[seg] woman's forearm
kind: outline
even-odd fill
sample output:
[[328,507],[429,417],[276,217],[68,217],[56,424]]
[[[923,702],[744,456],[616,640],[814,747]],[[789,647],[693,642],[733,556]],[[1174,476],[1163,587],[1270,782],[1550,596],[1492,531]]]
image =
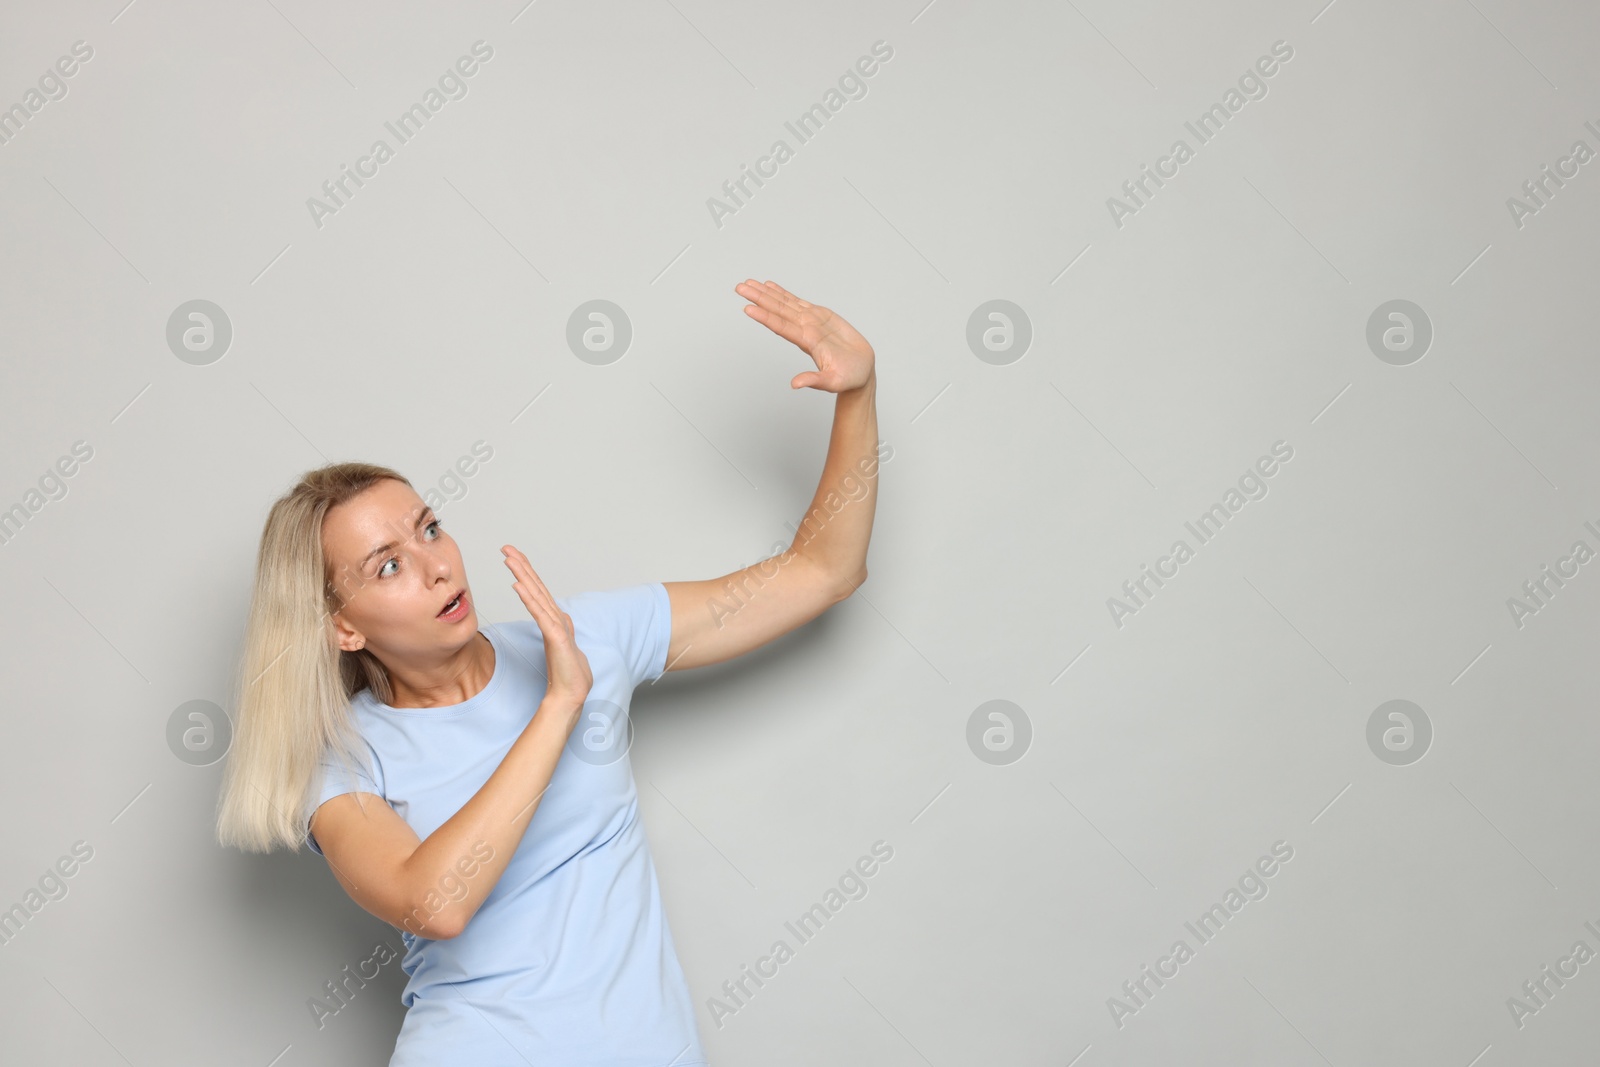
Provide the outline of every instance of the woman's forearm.
[[415,935],[435,939],[453,938],[461,932],[500,879],[544,795],[581,708],[544,701],[481,788],[454,815],[428,836],[405,863],[405,878],[412,885],[411,898],[417,903],[403,926]]
[[880,456],[875,398],[876,376],[875,368],[862,386],[838,394],[827,456],[816,493],[797,531],[792,547],[826,570],[855,585],[865,577],[866,558],[875,512]]

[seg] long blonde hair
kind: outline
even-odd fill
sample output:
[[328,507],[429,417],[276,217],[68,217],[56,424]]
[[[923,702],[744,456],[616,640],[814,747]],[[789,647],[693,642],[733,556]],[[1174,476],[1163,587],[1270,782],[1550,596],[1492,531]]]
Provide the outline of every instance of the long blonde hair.
[[265,853],[281,845],[297,852],[305,836],[314,789],[320,789],[320,767],[327,753],[336,754],[347,770],[366,761],[350,708],[351,697],[366,687],[384,704],[392,700],[389,677],[381,662],[367,649],[350,652],[339,649],[330,616],[340,608],[344,593],[335,588],[321,542],[326,512],[386,478],[412,485],[393,468],[348,461],[310,470],[270,508],[260,540],[252,599],[235,684],[235,735],[227,757],[218,809],[217,839],[221,845]]

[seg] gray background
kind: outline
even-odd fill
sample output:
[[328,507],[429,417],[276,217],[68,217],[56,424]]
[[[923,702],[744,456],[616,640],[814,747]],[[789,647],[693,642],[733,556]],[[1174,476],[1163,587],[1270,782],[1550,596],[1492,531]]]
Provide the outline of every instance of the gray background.
[[[1600,123],[1600,11],[1574,2],[931,3],[345,4],[7,4],[0,33],[0,104],[11,105],[78,39],[95,54],[0,152],[0,310],[6,346],[0,508],[15,504],[77,439],[95,454],[0,552],[8,699],[0,908],[16,902],[80,839],[95,855],[0,953],[0,1029],[8,1063],[382,1065],[401,1021],[397,963],[319,1030],[305,1003],[395,931],[350,903],[316,855],[240,856],[210,840],[222,764],[188,766],[165,740],[172,711],[189,700],[226,701],[265,509],[304,469],[342,458],[393,464],[425,489],[482,439],[495,453],[446,508],[487,622],[522,616],[497,546],[517,543],[555,592],[717,576],[768,555],[816,489],[833,397],[786,386],[810,361],[743,315],[733,284],[754,275],[839,311],[877,347],[884,464],[868,584],[821,620],[743,659],[640,688],[632,760],[671,923],[713,1064],[1570,1064],[1593,1058],[1600,963],[1590,963],[1520,1028],[1506,1002],[1600,924],[1592,643],[1600,564],[1589,563],[1519,628],[1506,602],[1600,523],[1591,303],[1600,163],[1588,165],[1520,228],[1505,201]],[[480,38],[495,57],[335,215],[314,226],[306,203]],[[895,52],[818,136],[719,228],[705,206],[880,39]],[[881,838],[895,857],[720,1029],[705,1006]],[[1295,56],[1121,228],[1105,205],[1280,39]],[[1252,500],[1120,629],[1106,605],[1279,440],[1295,452]],[[1295,855],[1120,1028],[1106,1003],[1168,948],[1278,840]],[[180,361],[164,341],[168,316],[191,299],[213,300],[232,321],[232,346],[208,366]],[[567,317],[595,298],[624,308],[634,336],[622,359],[595,367],[567,349]],[[1393,298],[1416,302],[1435,332],[1424,358],[1392,366],[1366,344],[1367,318]],[[1415,701],[1434,727],[1422,760],[1391,766],[1367,745],[1368,717],[1389,699]],[[1023,758],[994,766],[968,746],[968,720],[988,700],[1014,701],[1032,726]],[[969,316],[995,298],[1024,309],[1032,345],[997,366],[967,346]]]

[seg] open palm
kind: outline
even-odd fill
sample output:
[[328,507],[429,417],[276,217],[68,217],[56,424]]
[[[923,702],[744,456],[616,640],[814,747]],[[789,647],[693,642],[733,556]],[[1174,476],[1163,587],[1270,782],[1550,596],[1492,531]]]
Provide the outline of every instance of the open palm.
[[840,316],[829,309],[800,299],[770,280],[763,283],[750,279],[735,286],[735,291],[751,302],[744,309],[748,315],[803,350],[816,363],[816,370],[799,373],[791,381],[791,388],[809,387],[838,394],[865,385],[873,373],[875,352],[865,338]]

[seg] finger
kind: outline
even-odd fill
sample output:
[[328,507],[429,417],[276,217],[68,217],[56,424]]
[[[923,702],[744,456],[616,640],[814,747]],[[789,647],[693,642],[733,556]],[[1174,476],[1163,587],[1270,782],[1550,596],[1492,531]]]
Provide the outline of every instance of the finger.
[[538,618],[554,619],[557,615],[558,609],[549,593],[537,576],[526,564],[522,563],[513,567],[513,572],[517,577],[514,588],[531,612]]
[[525,554],[513,546],[506,546],[509,550],[515,567],[520,571],[524,571],[531,581],[532,586],[553,602],[553,597],[535,571]]
[[512,588],[531,618],[537,623],[542,631],[549,629],[552,625],[548,610],[525,581],[520,579],[513,582]]
[[563,633],[570,639],[575,640],[575,627],[570,615],[563,610],[523,553],[511,546],[507,546],[510,550],[507,561],[519,579],[514,588],[530,612],[541,626],[541,632]]
[[798,317],[802,309],[802,302],[772,281],[762,282],[756,282],[752,280],[751,284],[770,298],[778,303],[793,317]]
[[755,319],[781,337],[798,345],[803,334],[800,324],[778,313],[747,304],[744,309],[747,315]]
[[517,579],[513,587],[529,612],[542,626],[548,623],[552,626],[557,621],[559,610],[548,590],[534,571],[526,556],[508,545],[506,564]]
[[814,305],[794,295],[775,282],[769,279],[764,284],[802,308],[810,308]]
[[788,298],[752,279],[735,288],[745,298],[765,310],[791,318],[797,317],[798,307],[794,306]]

